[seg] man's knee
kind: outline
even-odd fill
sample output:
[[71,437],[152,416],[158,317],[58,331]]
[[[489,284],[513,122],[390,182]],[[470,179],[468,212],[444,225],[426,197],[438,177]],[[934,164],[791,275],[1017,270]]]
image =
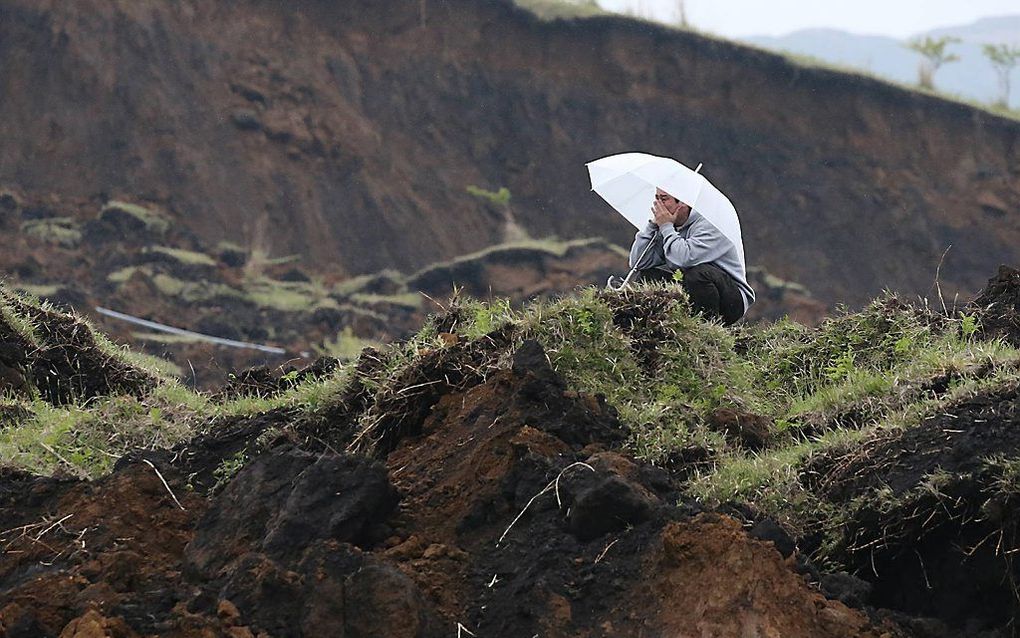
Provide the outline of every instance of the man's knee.
[[713,282],[715,279],[712,265],[706,263],[693,266],[684,270],[683,276],[683,280],[686,284],[694,286],[707,283]]
[[638,280],[645,282],[667,282],[672,281],[672,275],[669,273],[661,269],[655,267],[638,271]]

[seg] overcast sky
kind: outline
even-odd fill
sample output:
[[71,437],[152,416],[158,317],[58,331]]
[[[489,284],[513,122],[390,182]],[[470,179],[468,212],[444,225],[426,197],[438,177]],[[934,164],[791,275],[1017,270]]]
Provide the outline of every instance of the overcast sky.
[[[963,25],[987,16],[1020,14],[1020,0],[686,0],[688,21],[696,28],[732,38],[751,35],[781,35],[804,28],[829,27],[862,34],[876,34],[902,38],[938,27]],[[604,8],[615,11],[628,7],[643,11],[645,16],[670,21],[676,14],[677,0],[598,0]]]

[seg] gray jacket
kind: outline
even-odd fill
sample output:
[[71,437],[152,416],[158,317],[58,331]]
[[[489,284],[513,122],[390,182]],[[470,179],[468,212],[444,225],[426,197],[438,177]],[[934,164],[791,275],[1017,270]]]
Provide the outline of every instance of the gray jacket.
[[[736,246],[712,224],[696,211],[692,211],[687,221],[677,229],[671,222],[658,226],[650,221],[646,227],[637,233],[630,254],[630,266],[640,270],[658,268],[672,272],[704,263],[712,262],[734,278],[743,297],[745,314],[755,300],[755,293],[746,280],[746,274]],[[653,245],[638,263],[639,258],[650,241]]]

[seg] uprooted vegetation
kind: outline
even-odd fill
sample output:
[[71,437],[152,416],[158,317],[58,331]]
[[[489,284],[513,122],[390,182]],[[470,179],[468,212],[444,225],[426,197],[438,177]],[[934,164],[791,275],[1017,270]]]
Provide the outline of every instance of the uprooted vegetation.
[[[691,605],[700,593],[681,588],[698,552],[723,556],[722,547],[698,548],[733,533],[724,519],[690,517],[700,511],[724,512],[786,554],[796,551],[800,568],[828,597],[871,609],[871,620],[846,615],[839,631],[812,625],[816,603],[798,612],[807,625],[784,625],[777,610],[767,613],[781,635],[873,635],[870,623],[906,623],[912,617],[934,617],[921,635],[1008,635],[1016,613],[1016,505],[1020,497],[1020,349],[983,330],[979,305],[952,317],[887,293],[859,312],[843,312],[814,328],[784,322],[728,329],[691,314],[683,292],[651,286],[624,292],[585,290],[577,296],[514,308],[509,303],[456,300],[407,341],[365,350],[349,365],[327,360],[308,370],[251,372],[217,397],[193,393],[171,379],[145,372],[145,384],[72,395],[54,405],[30,393],[11,393],[0,407],[0,459],[9,471],[99,478],[100,489],[125,490],[120,474],[148,475],[137,459],[155,463],[195,517],[215,501],[190,538],[196,518],[179,521],[182,561],[196,590],[169,601],[132,602],[134,613],[169,619],[173,605],[193,595],[188,610],[217,618],[215,600],[226,600],[244,623],[283,635],[307,635],[309,621],[259,599],[253,578],[285,579],[295,600],[309,597],[297,574],[372,574],[359,601],[382,613],[390,603],[413,609],[412,629],[387,627],[388,635],[441,635],[456,614],[470,627],[497,635],[569,632],[611,621],[628,628],[625,609],[666,590]],[[362,477],[342,520],[301,522],[320,497],[304,494],[274,505],[279,484],[312,486],[355,474]],[[5,292],[4,319],[18,335],[31,335],[52,320]],[[252,534],[237,506],[274,530],[252,554],[220,554]],[[354,547],[328,560],[321,535]],[[664,631],[688,621],[663,611],[653,621]],[[379,587],[402,592],[397,602],[378,599]],[[584,614],[592,597],[617,602]],[[157,633],[157,626],[139,616],[135,630]],[[540,592],[514,601],[510,591],[530,591],[541,581]],[[549,610],[577,603],[573,617]],[[601,566],[614,544],[622,557]],[[170,498],[157,483],[148,498]],[[532,547],[518,539],[529,536],[548,540]],[[394,514],[393,486],[401,499],[401,514]],[[712,530],[700,542],[693,530]]]

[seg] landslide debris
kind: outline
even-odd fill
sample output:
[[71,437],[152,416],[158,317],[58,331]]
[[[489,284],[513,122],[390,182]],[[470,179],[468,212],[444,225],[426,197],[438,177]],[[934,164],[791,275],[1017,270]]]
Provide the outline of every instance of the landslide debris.
[[[88,312],[98,305],[142,318],[218,337],[285,348],[285,354],[216,346],[193,336],[170,334],[103,316],[102,325],[117,340],[176,363],[176,375],[196,387],[239,395],[269,395],[296,384],[294,361],[301,359],[355,359],[363,346],[410,337],[421,325],[428,309],[447,304],[454,288],[475,296],[508,297],[517,307],[529,300],[570,293],[580,285],[605,279],[626,266],[626,252],[603,239],[521,240],[500,244],[407,274],[388,269],[358,277],[313,268],[295,255],[272,257],[262,249],[211,240],[188,232],[159,205],[114,200],[10,195],[11,215],[21,218],[23,230],[13,233],[0,258],[0,271],[11,273],[10,285],[61,306]],[[760,296],[748,320],[774,319],[786,314],[808,323],[816,323],[827,310],[802,288],[757,269],[747,275]],[[65,227],[81,236],[78,246],[62,245]]]
[[[627,292],[593,291],[515,311],[509,304],[458,300],[408,341],[364,351],[356,362],[238,394],[203,398],[162,383],[147,397],[99,397],[91,404],[59,408],[81,428],[101,426],[108,404],[145,401],[124,424],[188,421],[191,433],[174,446],[118,448],[119,430],[88,444],[122,458],[95,480],[30,474],[23,458],[6,452],[11,441],[28,451],[40,417],[34,405],[0,432],[0,449],[9,466],[0,476],[0,636],[57,636],[89,631],[152,636],[447,636],[470,631],[479,636],[781,635],[786,636],[1009,636],[1016,612],[1013,514],[1020,490],[1020,439],[1014,442],[1020,350],[963,330],[960,318],[941,317],[889,297],[811,328],[786,323],[729,330],[692,315],[684,296],[652,285]],[[69,469],[78,461],[54,440]]]
[[940,617],[955,625],[987,630],[1013,624],[1020,610],[1016,594],[1010,586],[1020,575],[1013,551],[1018,543],[1020,493],[1016,493],[1020,453],[1020,387],[1014,384],[1005,389],[965,399],[907,430],[882,433],[856,444],[831,450],[812,460],[804,474],[811,487],[831,504],[847,509],[846,525],[838,533],[833,555],[860,574],[870,573],[873,603],[919,615]]
[[[599,398],[567,390],[536,341],[518,347],[512,366],[443,393],[415,433],[405,432],[378,461],[344,452],[306,452],[284,443],[271,448],[246,465],[212,499],[187,489],[188,476],[170,459],[130,462],[96,483],[8,477],[30,489],[11,490],[3,504],[16,531],[6,533],[0,624],[8,636],[53,636],[87,625],[117,627],[138,634],[167,636],[265,634],[277,636],[446,636],[461,625],[480,635],[634,635],[667,631],[678,622],[677,614],[635,614],[637,608],[677,610],[688,604],[705,609],[704,619],[690,617],[691,626],[720,635],[739,625],[794,636],[880,636],[865,615],[813,592],[770,545],[750,538],[734,520],[676,508],[677,488],[666,473],[620,454],[625,431],[612,408]],[[723,546],[734,556],[730,566],[748,570],[744,581],[720,578],[712,586],[673,590],[668,581],[686,581],[690,554],[711,572],[707,555]],[[782,608],[799,601],[774,617],[761,611],[767,607]],[[752,605],[742,612],[738,600]]]
[[37,394],[47,401],[56,405],[85,401],[95,397],[116,394],[142,394],[155,387],[159,379],[153,372],[128,362],[126,356],[81,318],[43,303],[36,303],[13,293],[4,287],[0,291],[0,389],[30,399]]

